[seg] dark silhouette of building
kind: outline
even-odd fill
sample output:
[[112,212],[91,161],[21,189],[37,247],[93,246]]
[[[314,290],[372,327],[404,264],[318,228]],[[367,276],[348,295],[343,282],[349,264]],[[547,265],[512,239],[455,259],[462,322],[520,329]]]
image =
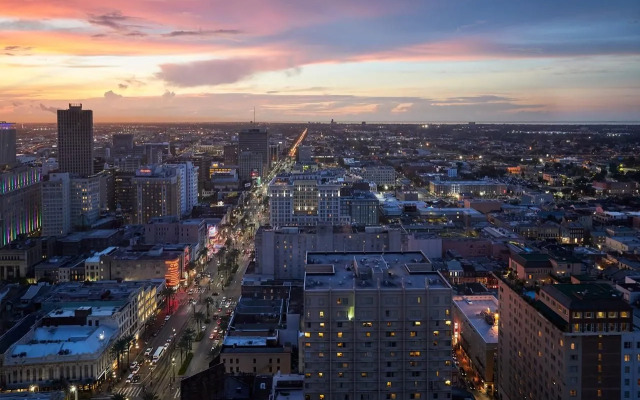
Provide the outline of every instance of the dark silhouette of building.
[[87,177],[94,174],[93,157],[93,115],[91,110],[82,110],[82,104],[69,104],[69,110],[57,110],[58,128],[58,160],[60,172],[67,172]]

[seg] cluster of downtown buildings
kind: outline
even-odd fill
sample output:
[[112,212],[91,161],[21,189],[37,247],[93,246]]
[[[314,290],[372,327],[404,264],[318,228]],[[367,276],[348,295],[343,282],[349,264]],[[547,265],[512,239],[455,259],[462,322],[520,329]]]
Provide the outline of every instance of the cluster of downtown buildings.
[[[456,159],[401,165],[361,161],[356,153],[342,152],[339,165],[319,166],[324,157],[316,150],[331,138],[312,136],[297,148],[297,162],[274,175],[270,174],[284,151],[265,128],[252,127],[239,133],[237,142],[222,146],[221,159],[202,162],[172,158],[169,143],[134,144],[133,134],[114,135],[109,160],[115,171],[95,170],[91,112],[75,105],[58,112],[58,165],[45,175],[42,168],[16,163],[14,127],[0,124],[0,139],[14,150],[1,152],[2,175],[0,276],[4,281],[38,280],[10,303],[17,322],[0,340],[3,355],[0,381],[6,390],[45,388],[61,378],[90,388],[110,372],[114,361],[108,349],[119,337],[139,335],[160,306],[162,288],[189,283],[191,269],[215,251],[220,227],[231,222],[229,200],[245,188],[267,185],[269,224],[256,228],[255,256],[242,283],[242,293],[218,353],[208,369],[181,381],[184,399],[279,398],[367,400],[382,399],[448,399],[458,395],[454,388],[471,386],[504,399],[587,399],[640,398],[640,322],[637,317],[640,288],[638,225],[640,214],[633,210],[580,201],[570,207],[556,208],[553,195],[527,187],[515,190],[510,180],[458,178],[458,171],[468,166]],[[433,169],[424,175],[429,179],[418,189],[400,172],[412,167]],[[112,209],[127,224],[117,228],[100,211]],[[610,184],[598,190],[634,191],[636,186]],[[0,294],[6,300],[18,290],[5,285]],[[217,196],[212,206],[199,204],[198,198]],[[524,177],[522,168],[508,172]],[[239,195],[238,205],[245,203],[245,195]]]

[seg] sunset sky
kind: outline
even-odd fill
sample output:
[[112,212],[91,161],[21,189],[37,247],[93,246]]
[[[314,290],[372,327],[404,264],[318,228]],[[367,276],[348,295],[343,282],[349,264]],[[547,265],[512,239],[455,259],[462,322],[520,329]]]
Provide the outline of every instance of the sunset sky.
[[640,121],[640,0],[581,1],[401,0],[221,0],[0,0],[0,120],[15,122],[55,122],[55,110],[76,101],[93,110],[95,122],[127,122],[250,121],[255,107],[258,121],[443,121]]

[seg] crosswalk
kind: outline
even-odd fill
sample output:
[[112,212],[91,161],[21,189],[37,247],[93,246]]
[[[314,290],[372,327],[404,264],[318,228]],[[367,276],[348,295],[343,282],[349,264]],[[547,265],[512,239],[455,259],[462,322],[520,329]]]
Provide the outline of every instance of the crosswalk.
[[[142,386],[140,385],[129,385],[122,388],[117,389],[113,392],[118,393],[123,395],[129,399],[141,398],[143,393]],[[180,387],[173,389],[169,389],[172,391],[168,395],[174,399],[181,399],[180,392]]]
[[142,386],[140,385],[129,385],[122,388],[116,390],[115,392],[123,395],[127,398],[132,399],[136,397],[141,397],[142,395]]

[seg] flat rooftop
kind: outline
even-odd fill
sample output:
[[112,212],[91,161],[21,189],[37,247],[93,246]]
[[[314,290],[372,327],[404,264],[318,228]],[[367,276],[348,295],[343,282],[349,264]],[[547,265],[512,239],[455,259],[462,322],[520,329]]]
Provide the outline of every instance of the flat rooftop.
[[5,356],[4,364],[19,364],[31,362],[35,363],[42,362],[43,358],[48,359],[60,357],[59,361],[66,361],[65,356],[69,361],[76,360],[78,355],[96,355],[107,350],[112,338],[116,333],[116,329],[108,326],[90,326],[67,325],[55,327],[39,327],[34,330],[33,335],[14,347],[10,353]]
[[327,288],[348,290],[361,289],[370,289],[374,290],[383,289],[451,289],[451,287],[439,272],[433,271],[430,260],[420,251],[410,252],[369,252],[365,253],[357,252],[311,252],[307,253],[305,280],[305,290],[327,290]]
[[491,325],[487,322],[486,313],[495,314],[498,310],[498,299],[492,295],[470,296],[454,296],[452,300],[454,304],[464,315],[476,332],[481,336],[485,343],[490,344],[497,344],[498,340],[498,327],[497,322]]

